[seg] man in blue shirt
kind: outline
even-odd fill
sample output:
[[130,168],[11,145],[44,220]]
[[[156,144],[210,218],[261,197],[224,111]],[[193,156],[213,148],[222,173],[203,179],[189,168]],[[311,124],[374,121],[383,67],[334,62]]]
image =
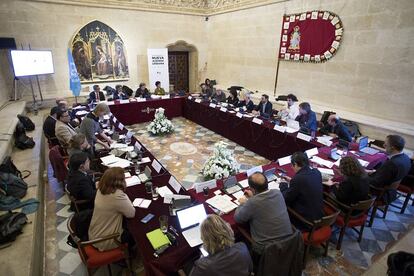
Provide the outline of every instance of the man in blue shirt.
[[310,104],[306,102],[302,102],[299,106],[299,111],[300,115],[297,116],[295,120],[299,122],[301,128],[309,129],[312,133],[316,132],[317,128],[317,121],[315,112],[312,111],[311,108]]
[[327,123],[320,130],[321,133],[330,135],[330,136],[351,142],[352,140],[352,136],[347,127],[341,122],[339,117],[335,114],[331,114],[328,118]]

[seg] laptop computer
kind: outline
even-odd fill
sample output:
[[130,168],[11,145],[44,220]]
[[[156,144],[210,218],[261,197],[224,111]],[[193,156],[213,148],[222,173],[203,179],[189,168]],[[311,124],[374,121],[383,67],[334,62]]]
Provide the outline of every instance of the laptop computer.
[[289,119],[286,121],[287,127],[297,130],[301,129],[300,128],[300,125],[298,121]]
[[141,181],[141,183],[144,183],[151,179],[151,175],[152,173],[151,169],[147,166],[146,166],[143,173],[139,174],[138,177]]
[[232,194],[241,190],[242,188],[238,183],[238,182],[235,176],[230,176],[224,181],[223,186],[223,191],[227,194]]
[[207,216],[205,209],[203,204],[200,204],[192,206],[176,211],[177,218],[184,237],[190,246],[190,247],[194,247],[202,244],[201,236],[200,231],[200,225]]
[[342,157],[337,153],[337,149],[336,148],[332,148],[330,154],[330,158],[336,161],[340,159]]
[[368,137],[366,136],[364,136],[359,139],[359,151],[363,153],[370,154],[368,155],[373,155],[379,152],[379,150],[377,150],[368,146]]
[[276,168],[272,168],[270,169],[265,171],[264,174],[268,182],[269,182],[273,181],[277,179],[277,175],[275,174]]

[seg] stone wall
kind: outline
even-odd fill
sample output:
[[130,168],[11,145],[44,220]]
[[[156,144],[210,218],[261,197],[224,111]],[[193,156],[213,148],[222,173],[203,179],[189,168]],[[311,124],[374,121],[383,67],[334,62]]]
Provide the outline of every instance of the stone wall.
[[408,123],[414,122],[414,83],[413,78],[414,62],[414,0],[293,0],[292,1],[210,17],[208,24],[208,77],[217,80],[220,86],[240,85],[272,95],[274,90],[282,15],[318,9],[331,11],[339,15],[342,20],[345,31],[339,52],[328,62],[321,64],[312,64],[288,62],[280,62],[277,94],[295,93],[300,100],[327,106],[331,109],[339,109],[370,116]]
[[[198,64],[202,65],[206,63],[207,44],[204,39],[206,32],[204,17],[186,15],[159,13],[130,10],[124,10],[112,8],[102,8],[56,4],[28,1],[17,1],[5,0],[0,2],[0,37],[15,37],[17,45],[26,47],[30,44],[33,49],[50,49],[53,53],[55,74],[40,77],[40,82],[45,99],[61,96],[65,97],[72,96],[69,87],[67,50],[74,34],[85,24],[96,19],[105,23],[114,29],[122,38],[126,46],[130,77],[129,81],[120,83],[135,89],[141,81],[148,82],[147,48],[163,48],[180,40],[184,41],[196,47],[198,54]],[[31,101],[30,85],[24,85],[18,89],[24,93],[24,97]],[[202,71],[193,81],[194,85],[206,77]],[[83,95],[90,89],[88,84],[84,89]],[[9,68],[0,67],[0,71],[9,70]],[[102,83],[101,87],[107,84]],[[23,80],[27,84],[28,80]]]

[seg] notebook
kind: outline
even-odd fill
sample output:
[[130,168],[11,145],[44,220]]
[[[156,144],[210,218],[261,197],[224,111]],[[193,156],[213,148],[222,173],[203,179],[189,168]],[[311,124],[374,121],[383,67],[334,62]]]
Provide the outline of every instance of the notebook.
[[151,244],[154,249],[155,250],[156,250],[166,245],[169,245],[170,243],[170,242],[167,236],[159,229],[159,228],[147,233],[146,235]]

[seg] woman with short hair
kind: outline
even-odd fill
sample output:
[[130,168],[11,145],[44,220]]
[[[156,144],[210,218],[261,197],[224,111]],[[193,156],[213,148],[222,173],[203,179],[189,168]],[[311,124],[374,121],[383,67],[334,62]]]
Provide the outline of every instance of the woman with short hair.
[[205,219],[200,226],[201,237],[204,249],[210,254],[206,257],[203,257],[196,261],[192,270],[189,276],[208,276],[213,275],[217,276],[232,275],[250,275],[250,273],[253,269],[252,261],[246,245],[242,242],[234,243],[234,234],[230,226],[220,217],[218,215],[212,214]]
[[[129,233],[123,226],[123,218],[133,218],[135,215],[135,208],[125,192],[126,188],[124,170],[119,167],[114,167],[106,170],[98,184],[98,190],[96,194],[93,214],[88,233],[89,233],[89,239],[91,240],[116,233],[121,234],[121,242],[123,243],[127,242],[130,247],[134,246],[134,242]],[[113,240],[110,240],[96,244],[96,246],[100,251],[110,250],[119,246]]]

